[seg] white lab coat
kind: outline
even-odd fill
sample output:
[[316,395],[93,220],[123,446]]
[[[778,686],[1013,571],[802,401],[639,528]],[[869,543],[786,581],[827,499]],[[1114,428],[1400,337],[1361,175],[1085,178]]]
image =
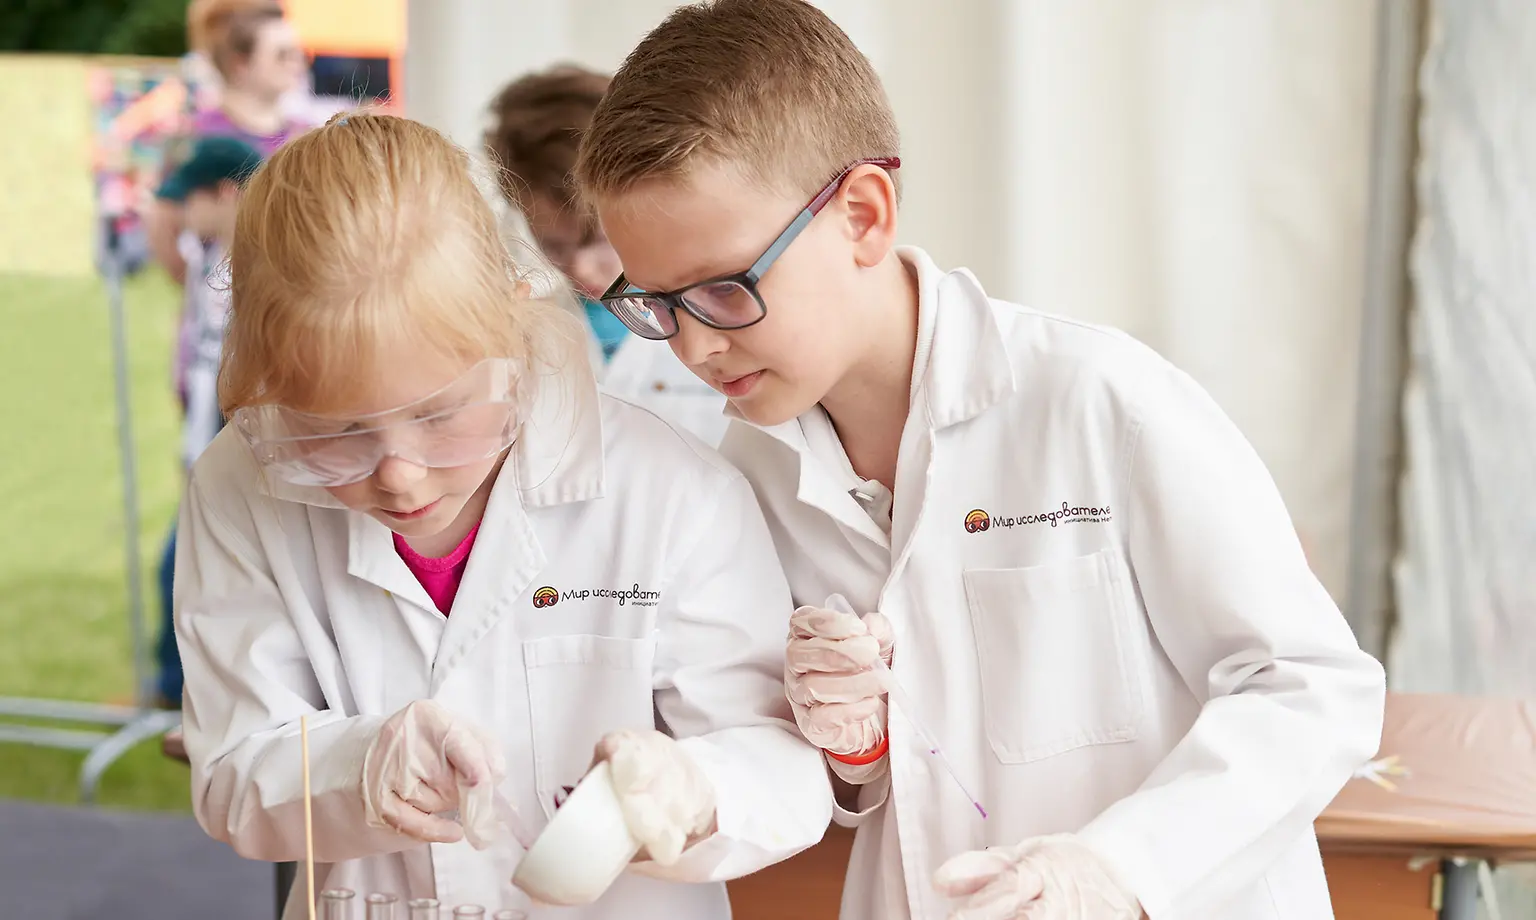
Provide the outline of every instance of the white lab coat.
[[1340,613],[1308,568],[1281,499],[1254,450],[1199,386],[1142,345],[1119,333],[989,300],[969,272],[942,273],[918,250],[901,251],[920,279],[920,372],[900,450],[890,540],[850,495],[847,471],[808,450],[803,418],[765,431],[734,421],[721,447],[756,487],[798,604],[818,604],[840,591],[860,610],[879,609],[896,630],[894,671],[991,817],[982,821],[916,739],[899,709],[891,714],[891,777],[863,789],[859,815],[839,811],[838,822],[859,826],[843,901],[842,920],[940,919],[951,906],[930,885],[935,869],[955,854],[1056,832],[1078,832],[1129,884],[1153,920],[1321,920],[1332,915],[1312,822],[1379,742],[1384,700],[1384,671],[1356,642]]
[[678,360],[667,343],[631,335],[618,347],[601,376],[604,390],[650,410],[713,446],[719,443],[730,420],[724,415],[725,397],[700,379]]
[[[309,715],[317,885],[462,903],[530,909],[527,898],[509,884],[521,850],[511,840],[483,854],[466,844],[428,845],[364,825],[359,794],[361,760],[382,721],[412,701],[430,698],[492,732],[503,743],[510,770],[501,790],[536,832],[553,812],[556,796],[583,776],[598,738],[613,729],[664,727],[694,756],[717,790],[719,833],[696,845],[671,869],[636,863],[597,904],[585,909],[532,910],[532,916],[608,920],[726,918],[729,908],[722,880],[750,873],[816,843],[831,819],[831,793],[820,757],[794,730],[781,684],[783,643],[790,606],[786,585],[750,487],[720,456],[639,408],[597,394],[589,376],[578,393],[541,399],[496,482],[450,617],[442,616],[399,557],[383,524],[336,506],[322,490],[267,483],[233,426],[218,436],[194,468],[180,521],[174,618],[186,676],[185,731],[196,817],[208,832],[248,858],[282,862],[304,858],[299,717]],[[534,607],[533,592],[547,585],[560,593],[554,606]],[[303,897],[295,897],[285,916],[302,917]]]

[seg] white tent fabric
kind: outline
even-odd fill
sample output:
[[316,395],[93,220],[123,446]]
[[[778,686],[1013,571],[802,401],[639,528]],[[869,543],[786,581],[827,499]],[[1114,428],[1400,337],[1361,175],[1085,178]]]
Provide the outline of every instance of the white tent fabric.
[[1536,278],[1536,94],[1536,7],[1524,0],[1438,1],[1432,4],[1431,34],[1422,71],[1421,162],[1418,184],[1420,217],[1410,266],[1416,295],[1410,321],[1411,352],[1405,406],[1408,468],[1402,485],[1405,544],[1397,570],[1399,622],[1390,656],[1394,684],[1412,690],[1536,694],[1536,581],[1528,567],[1536,552],[1536,486],[1531,473],[1536,451]]
[[[1124,327],[1193,373],[1237,421],[1270,465],[1323,581],[1342,601],[1347,568],[1356,358],[1361,297],[1375,0],[1310,5],[1280,0],[1072,0],[821,0],[821,5],[868,54],[885,80],[904,132],[904,239],[927,247],[942,264],[970,266],[993,293],[1046,309]],[[676,4],[668,0],[549,0],[536,4],[483,0],[436,0],[410,5],[406,109],[469,145],[478,142],[482,106],[501,81],[564,58],[608,69]]]

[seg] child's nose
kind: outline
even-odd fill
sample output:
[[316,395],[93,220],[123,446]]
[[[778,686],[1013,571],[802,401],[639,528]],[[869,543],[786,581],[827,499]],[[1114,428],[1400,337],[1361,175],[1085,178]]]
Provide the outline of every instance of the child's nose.
[[384,490],[394,493],[405,492],[425,478],[428,472],[425,467],[399,457],[390,456],[384,459],[377,468],[374,475],[376,483]]
[[729,346],[729,338],[725,332],[707,326],[680,309],[677,316],[678,331],[669,341],[674,352],[683,363],[691,367],[697,367],[704,364],[711,358],[726,351]]

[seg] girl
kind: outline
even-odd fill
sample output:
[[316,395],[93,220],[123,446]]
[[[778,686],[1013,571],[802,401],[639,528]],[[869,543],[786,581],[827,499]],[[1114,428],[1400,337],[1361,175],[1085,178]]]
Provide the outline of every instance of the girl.
[[[723,880],[756,870],[817,842],[831,817],[830,789],[817,752],[796,736],[779,678],[789,596],[764,523],[745,480],[713,453],[646,412],[598,394],[569,316],[511,264],[464,153],[429,128],[397,117],[352,114],[285,145],[252,180],[242,201],[230,255],[232,304],[219,392],[231,422],[195,465],[181,517],[175,624],[186,671],[186,734],[196,814],[207,831],[249,858],[283,862],[305,857],[299,717],[308,716],[317,884],[460,904],[531,909],[509,883],[521,848],[477,818],[462,826],[445,813],[482,814],[509,805],[535,833],[596,757],[608,760],[642,856],[597,904],[559,915],[584,919],[728,917]],[[291,898],[286,917],[303,916],[302,898]]]

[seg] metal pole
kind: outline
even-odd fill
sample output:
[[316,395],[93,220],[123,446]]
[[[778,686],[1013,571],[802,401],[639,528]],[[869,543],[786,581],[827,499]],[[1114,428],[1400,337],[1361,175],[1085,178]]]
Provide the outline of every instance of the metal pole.
[[136,480],[135,445],[132,426],[123,286],[123,269],[116,218],[105,215],[105,282],[108,290],[115,383],[116,419],[122,473],[125,559],[127,570],[130,630],[133,660],[134,698],[143,709],[151,705],[147,682],[147,645],[144,634],[142,570],[139,546],[140,527]]
[[1355,466],[1352,494],[1348,589],[1344,610],[1363,648],[1384,661],[1394,612],[1392,565],[1399,543],[1397,493],[1402,465],[1401,403],[1407,351],[1406,316],[1411,293],[1408,262],[1414,217],[1413,173],[1417,154],[1418,72],[1423,46],[1425,0],[1378,0],[1375,92],[1365,286],[1357,402]]
[[1438,920],[1477,920],[1479,883],[1477,861],[1460,858],[1443,860],[1441,867],[1442,880],[1442,893]]

